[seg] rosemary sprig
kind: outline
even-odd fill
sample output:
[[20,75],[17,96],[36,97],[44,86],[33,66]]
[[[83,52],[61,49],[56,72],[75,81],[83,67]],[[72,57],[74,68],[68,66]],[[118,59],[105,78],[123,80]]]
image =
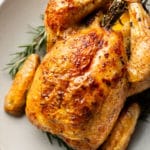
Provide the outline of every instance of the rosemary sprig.
[[114,0],[110,6],[108,10],[104,16],[101,22],[101,26],[106,28],[110,28],[116,21],[121,15],[125,10],[127,6],[127,3],[123,0]]
[[32,31],[28,32],[31,33],[34,35],[33,38],[32,42],[29,44],[21,46],[18,47],[23,49],[24,50],[15,53],[11,55],[15,56],[14,57],[10,62],[10,63],[7,64],[6,68],[3,68],[9,70],[9,74],[11,75],[12,79],[18,71],[19,69],[30,54],[34,53],[38,53],[42,51],[44,46],[46,45],[46,34],[44,26],[39,26],[35,28],[31,27]]
[[68,150],[74,150],[72,148],[67,145],[64,141],[57,136],[47,132],[48,133],[46,133],[50,143],[53,144],[54,139],[56,142],[57,140],[58,145],[61,147],[67,148],[65,149]]

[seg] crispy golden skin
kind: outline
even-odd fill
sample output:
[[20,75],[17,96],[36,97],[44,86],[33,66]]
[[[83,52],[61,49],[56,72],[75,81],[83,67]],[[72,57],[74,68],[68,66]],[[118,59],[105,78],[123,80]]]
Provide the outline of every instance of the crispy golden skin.
[[34,54],[31,54],[24,63],[23,65],[16,75],[14,79],[10,89],[8,93],[5,98],[5,103],[4,105],[5,111],[9,113],[10,114],[17,116],[22,115],[22,114],[24,111],[25,104],[26,98],[26,93],[30,86],[34,76],[36,70],[39,64],[39,59],[38,55]]
[[138,118],[140,114],[140,108],[138,104],[136,103],[132,103],[126,108],[122,111],[110,135],[106,141],[103,145],[101,149],[104,150],[126,150],[127,147],[130,140],[132,134],[133,134]]
[[95,25],[91,26],[91,27],[79,30],[66,37],[65,39],[57,40],[56,44],[52,47],[50,52],[46,55],[41,64],[36,72],[34,80],[27,97],[26,114],[30,121],[41,129],[55,134],[63,139],[73,148],[79,150],[95,150],[100,146],[107,137],[117,119],[126,98],[126,61],[127,63],[126,53],[123,47],[123,39],[121,35],[112,31],[107,31]]
[[101,7],[106,2],[108,2],[108,0],[82,0],[50,0],[47,6],[45,13],[45,25],[47,33],[47,51],[49,51],[51,47],[57,40],[57,39],[61,37],[65,29],[66,29],[69,27],[74,26],[78,23],[86,16],[93,11]]

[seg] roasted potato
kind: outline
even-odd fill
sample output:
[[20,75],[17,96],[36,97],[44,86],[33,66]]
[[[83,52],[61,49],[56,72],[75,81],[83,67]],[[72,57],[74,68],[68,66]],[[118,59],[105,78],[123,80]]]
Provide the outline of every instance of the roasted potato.
[[10,89],[8,93],[5,98],[5,101],[4,108],[6,112],[13,115],[18,116],[22,114],[23,114],[25,105],[26,98],[26,94],[30,86],[36,70],[39,64],[40,60],[38,55],[36,54],[31,54],[24,63],[21,68],[16,75],[14,79]]

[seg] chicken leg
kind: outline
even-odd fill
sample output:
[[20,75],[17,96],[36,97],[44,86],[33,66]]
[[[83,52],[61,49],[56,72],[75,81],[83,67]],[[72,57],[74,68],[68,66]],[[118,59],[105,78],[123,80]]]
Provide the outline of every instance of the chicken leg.
[[69,27],[74,26],[86,16],[91,13],[91,12],[96,10],[103,6],[103,4],[107,2],[111,2],[111,0],[82,0],[50,0],[47,6],[45,14],[45,25],[47,32],[47,51],[49,51],[51,47],[62,34],[63,34],[64,30],[68,28]]

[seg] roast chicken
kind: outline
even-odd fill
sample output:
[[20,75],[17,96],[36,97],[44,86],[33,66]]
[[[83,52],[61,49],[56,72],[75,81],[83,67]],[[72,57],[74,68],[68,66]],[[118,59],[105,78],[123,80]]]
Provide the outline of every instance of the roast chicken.
[[[143,8],[140,1],[136,1],[128,0],[128,8],[130,20],[130,25],[126,31],[127,34],[122,34],[122,32],[111,29],[107,29],[100,26],[100,22],[102,14],[100,10],[88,24],[81,23],[85,17],[96,10],[99,10],[105,3],[111,3],[111,1],[93,0],[50,0],[45,12],[45,26],[47,34],[47,53],[36,71],[32,84],[27,95],[26,110],[26,115],[32,123],[42,130],[56,135],[66,142],[71,147],[76,150],[95,150],[106,141],[114,126],[125,103],[127,97],[144,90],[150,87],[150,18]],[[128,135],[130,136],[134,129],[140,110],[138,106],[136,106],[135,116]],[[127,36],[130,36],[131,45],[129,57],[126,47],[128,47]],[[115,130],[120,129],[120,125],[117,126]],[[125,122],[129,120],[127,114],[127,119],[122,121]],[[128,141],[123,142],[127,145]],[[115,133],[113,137],[116,137]]]
[[[123,44],[123,37],[121,33],[105,29],[100,26],[98,17],[88,26],[78,25],[79,21],[85,16],[102,5],[102,1],[76,1],[78,0],[70,1],[57,1],[51,0],[48,5],[46,12],[45,22],[48,35],[48,52],[37,70],[30,90],[27,97],[26,113],[31,122],[41,129],[56,135],[63,139],[68,144],[73,148],[77,150],[95,150],[105,141],[112,129],[125,102],[128,92],[128,82],[132,82],[131,78],[131,74],[134,74],[135,79],[140,75],[143,80],[149,76],[150,66],[149,35],[149,17],[143,9],[140,2],[129,2],[129,9],[130,17],[133,27],[131,27],[131,57],[128,61],[126,50]],[[135,40],[139,36],[141,37],[137,45],[134,44]],[[139,74],[139,68],[137,65],[144,67],[140,72],[143,71],[144,73]],[[134,30],[138,30],[139,34],[135,35]],[[140,61],[136,58],[140,55]],[[134,71],[131,66],[135,66]],[[145,47],[141,47],[143,43]],[[142,81],[140,80],[133,80],[136,81]],[[139,22],[139,17],[141,18]],[[133,73],[137,71],[138,73]]]
[[125,92],[127,87],[126,76],[126,68],[125,68],[127,60],[126,54],[122,42],[123,39],[121,34],[117,34],[112,31],[107,31],[94,24],[93,26],[75,31],[69,37],[69,35],[64,39],[57,41],[43,60],[37,71],[27,98],[27,103],[26,112],[31,121],[39,127],[44,130],[60,136],[62,138],[70,145],[76,149],[80,149],[85,150],[98,148],[99,145],[103,143],[111,130],[123,106],[126,96]]

